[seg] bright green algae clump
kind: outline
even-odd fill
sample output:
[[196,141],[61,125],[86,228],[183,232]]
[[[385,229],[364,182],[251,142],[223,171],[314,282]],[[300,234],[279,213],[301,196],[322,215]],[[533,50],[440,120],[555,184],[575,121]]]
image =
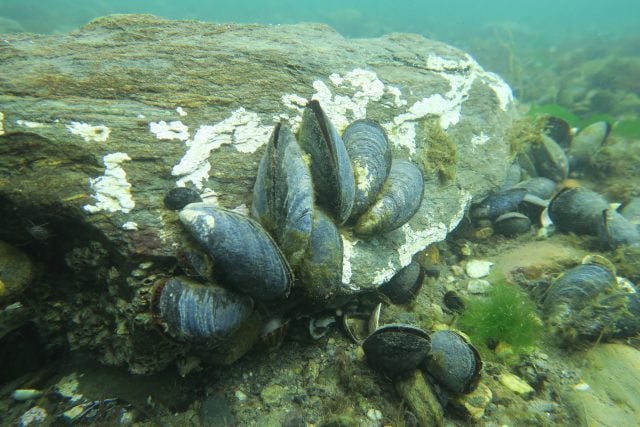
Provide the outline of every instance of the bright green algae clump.
[[535,313],[535,307],[532,301],[515,286],[499,283],[492,286],[486,297],[473,297],[467,303],[467,308],[457,322],[457,326],[469,335],[473,343],[492,347],[499,342],[507,343],[517,352],[536,344],[540,336],[542,328],[541,323]]

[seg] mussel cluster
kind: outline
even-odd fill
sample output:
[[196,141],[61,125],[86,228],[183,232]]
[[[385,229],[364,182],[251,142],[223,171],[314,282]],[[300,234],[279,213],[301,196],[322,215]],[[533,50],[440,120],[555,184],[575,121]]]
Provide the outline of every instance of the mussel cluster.
[[[638,219],[638,202],[633,200],[617,209],[612,207],[602,195],[583,187],[566,187],[556,192],[557,185],[569,176],[580,177],[593,165],[594,159],[610,132],[610,125],[606,122],[593,123],[572,136],[568,124],[561,119],[549,117],[537,141],[529,145],[519,155],[504,189],[497,193],[489,196],[474,206],[470,214],[479,224],[490,223],[494,231],[509,236],[527,232],[533,224],[541,225],[541,215],[548,206],[548,216],[558,231],[598,236],[603,245],[611,249],[624,245],[640,245],[640,227]],[[529,178],[520,181],[523,174]]]
[[422,369],[432,381],[451,393],[471,393],[479,384],[482,362],[478,352],[462,335],[452,330],[440,330],[429,334],[417,327],[404,324],[388,324],[377,329],[363,342],[363,348],[369,364],[376,370],[392,378],[398,378],[409,374],[416,369]]
[[424,185],[422,172],[414,163],[400,159],[393,159],[391,147],[382,127],[371,120],[358,120],[350,124],[340,136],[316,100],[311,100],[304,110],[298,139],[284,121],[275,125],[258,168],[251,209],[251,217],[211,204],[200,202],[198,196],[185,189],[172,190],[165,199],[165,207],[178,210],[181,223],[207,254],[202,254],[196,246],[182,248],[178,257],[184,271],[196,278],[175,277],[161,281],[154,289],[151,306],[155,318],[174,339],[189,342],[217,343],[227,340],[253,318],[254,305],[274,304],[287,298],[293,287],[298,298],[320,304],[336,296],[353,293],[342,284],[343,256],[343,241],[338,227],[348,227],[362,239],[394,230],[407,222],[417,211],[422,201]]

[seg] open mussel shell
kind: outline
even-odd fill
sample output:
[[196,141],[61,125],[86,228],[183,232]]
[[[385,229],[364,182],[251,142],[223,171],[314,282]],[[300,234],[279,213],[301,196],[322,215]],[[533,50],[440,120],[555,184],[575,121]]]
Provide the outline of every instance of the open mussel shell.
[[509,237],[524,233],[530,230],[531,225],[531,221],[528,216],[518,212],[509,212],[497,217],[493,224],[493,227],[496,232],[505,236]]
[[151,305],[152,313],[169,335],[177,340],[192,342],[207,342],[216,343],[224,340],[239,328],[251,314],[253,309],[253,302],[251,298],[234,292],[212,283],[203,285],[183,277],[174,277],[159,283],[154,287]]
[[355,233],[361,236],[369,236],[386,233],[400,227],[410,220],[418,210],[422,201],[424,189],[424,182],[422,172],[416,165],[409,161],[393,159],[389,175],[375,201],[359,218],[354,229]]
[[455,331],[447,330],[440,330],[431,334],[431,340],[428,354],[424,361],[424,368],[436,381],[441,386],[454,393],[471,393],[479,383],[482,363],[479,353],[468,341]]
[[630,221],[624,216],[611,207],[602,211],[601,221],[598,224],[598,235],[601,242],[610,248],[614,250],[620,246],[625,245],[629,245],[640,244],[640,231],[636,225]]
[[310,242],[301,265],[299,275],[301,286],[307,297],[313,300],[325,300],[335,295],[342,283],[343,259],[343,244],[341,236],[332,220],[320,210],[316,208],[314,216],[313,227]]
[[562,232],[573,232],[577,234],[581,234],[596,235],[603,210],[607,209],[609,205],[606,199],[597,193],[582,187],[577,187],[573,188],[566,188],[556,194],[549,204],[549,208],[548,213],[554,225]]
[[356,218],[369,207],[382,187],[389,173],[392,160],[392,151],[385,131],[378,123],[365,119],[353,121],[345,130],[342,137],[353,168],[355,181],[355,197],[351,217]]
[[381,327],[371,334],[362,345],[368,362],[372,368],[391,377],[397,377],[411,372],[419,366],[426,356],[430,342],[428,334],[420,328],[404,324],[389,324]]
[[611,130],[611,125],[605,121],[599,121],[591,124],[580,131],[573,139],[569,148],[569,157],[572,170],[578,170],[594,163],[594,157],[601,148]]
[[310,156],[311,162],[310,168],[312,174],[317,203],[331,213],[338,224],[342,224],[349,218],[354,203],[355,193],[355,184],[353,170],[343,141],[321,107],[317,100],[311,100],[304,109],[298,140],[301,148]]
[[477,220],[484,219],[488,219],[492,220],[505,213],[515,211],[517,210],[518,206],[523,200],[528,191],[526,188],[512,188],[489,196],[484,199],[473,207],[471,211],[471,217]]
[[314,205],[312,180],[309,168],[304,160],[302,151],[288,126],[278,123],[275,127],[260,163],[253,194],[252,209],[252,216],[259,221],[275,240],[293,269],[297,269],[309,244],[313,222]]
[[565,304],[575,311],[579,310],[588,304],[594,298],[603,293],[611,293],[615,291],[616,287],[616,277],[608,268],[603,265],[597,264],[582,264],[568,270],[556,279],[547,290],[542,301],[545,311],[549,312],[561,304]]
[[186,206],[180,213],[180,219],[185,227],[205,249],[214,262],[216,273],[223,283],[234,287],[237,291],[247,294],[260,301],[271,301],[288,296],[293,280],[292,272],[283,255],[273,240],[260,224],[250,218],[229,210],[205,203],[194,203]]
[[520,182],[513,186],[513,188],[523,188],[527,190],[527,194],[536,196],[543,200],[547,200],[551,198],[555,192],[556,187],[556,183],[554,181],[544,177],[534,177]]
[[424,270],[418,262],[413,261],[400,270],[386,283],[379,287],[379,291],[385,295],[395,304],[404,304],[409,302],[415,298],[422,287],[425,275]]

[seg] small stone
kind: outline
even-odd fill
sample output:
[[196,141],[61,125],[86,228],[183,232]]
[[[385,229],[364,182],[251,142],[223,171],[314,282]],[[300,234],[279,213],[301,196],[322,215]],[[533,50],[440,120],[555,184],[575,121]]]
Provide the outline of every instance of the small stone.
[[491,390],[484,384],[480,383],[474,391],[468,394],[462,394],[455,397],[452,403],[464,414],[469,418],[475,421],[480,420],[483,416],[488,405],[491,401],[493,397]]
[[588,391],[590,388],[589,384],[583,381],[578,382],[580,383],[575,384],[572,388],[577,391]]
[[76,393],[79,386],[79,383],[77,379],[76,374],[72,374],[62,378],[55,386],[54,390],[57,395],[74,403],[82,399],[83,395],[80,393]]
[[485,260],[474,259],[468,261],[465,269],[468,276],[476,279],[480,278],[485,277],[489,275],[493,262]]
[[11,397],[13,400],[20,401],[25,401],[35,399],[42,395],[42,391],[34,389],[17,389],[12,392]]
[[238,400],[239,401],[243,402],[247,400],[247,395],[243,392],[241,390],[237,390],[235,393],[235,396]]
[[261,397],[264,403],[268,405],[276,405],[280,404],[283,400],[286,390],[282,385],[276,384],[272,384],[264,387],[261,393]]
[[85,406],[81,404],[80,404],[71,408],[64,412],[63,411],[63,416],[67,421],[72,422],[78,418],[85,410]]
[[463,276],[464,274],[464,269],[461,267],[457,265],[452,265],[451,267],[451,271],[454,276]]
[[394,385],[398,393],[406,403],[409,408],[417,418],[421,425],[428,426],[436,425],[438,426],[442,425],[444,417],[444,412],[437,395],[434,390],[432,385],[426,381],[421,371],[416,369],[410,376],[397,380]]
[[383,415],[381,411],[377,409],[373,408],[372,408],[367,411],[367,417],[371,420],[375,422],[379,422],[383,419]]
[[484,279],[470,279],[467,286],[467,291],[471,294],[487,294],[492,285],[488,280]]
[[499,381],[506,387],[515,393],[520,395],[525,396],[532,394],[534,390],[528,383],[517,376],[509,373],[499,375]]
[[48,415],[47,410],[38,406],[34,406],[27,411],[20,417],[20,421],[19,425],[22,427],[25,427],[33,424],[34,423],[40,424],[44,422]]

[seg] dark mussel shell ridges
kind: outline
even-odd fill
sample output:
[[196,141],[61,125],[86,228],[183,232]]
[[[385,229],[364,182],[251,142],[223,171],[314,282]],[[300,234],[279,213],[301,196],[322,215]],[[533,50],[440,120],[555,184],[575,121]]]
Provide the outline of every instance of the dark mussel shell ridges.
[[493,226],[494,230],[498,233],[509,237],[524,233],[530,230],[531,224],[531,220],[525,215],[518,212],[508,212],[495,219]]
[[252,214],[273,237],[293,269],[296,270],[302,261],[310,241],[313,224],[314,207],[313,188],[310,170],[303,157],[303,153],[288,126],[278,123],[275,127],[259,165],[252,201]]
[[360,119],[350,124],[345,130],[342,137],[353,168],[355,183],[355,196],[353,208],[351,214],[351,218],[356,218],[369,207],[382,187],[389,173],[392,160],[392,151],[385,131],[378,123],[365,119]]
[[330,298],[342,286],[343,258],[343,244],[341,236],[331,219],[320,210],[316,208],[314,216],[313,228],[309,245],[300,269],[300,285],[308,297],[314,300]]
[[472,208],[471,213],[472,218],[477,219],[488,219],[493,220],[503,214],[509,212],[516,211],[519,205],[523,200],[528,191],[524,188],[513,188],[488,196]]
[[596,235],[598,230],[598,225],[601,220],[603,210],[608,209],[608,203],[606,199],[597,193],[582,187],[577,187],[573,188],[566,188],[556,194],[549,204],[548,214],[550,218],[555,226],[562,232],[572,232],[579,234]]
[[429,346],[430,339],[427,333],[421,329],[413,326],[402,324],[389,324],[381,327],[372,333],[364,342],[362,346],[368,362],[372,368],[393,378],[398,377],[411,372],[421,364],[426,356]]
[[609,269],[602,265],[598,264],[581,264],[566,271],[553,282],[546,292],[543,299],[543,305],[546,313],[551,311],[560,304],[567,304],[572,310],[577,311],[587,305],[589,301],[598,296],[599,294],[614,291],[616,287],[616,277]]
[[273,240],[260,224],[250,218],[229,210],[203,203],[194,203],[185,207],[180,213],[180,218],[183,224],[214,260],[216,272],[223,283],[232,286],[238,291],[247,294],[260,301],[271,301],[288,296],[293,280],[293,275],[289,266],[282,253]]
[[224,340],[237,330],[251,314],[253,309],[253,302],[250,297],[238,294],[212,283],[203,285],[182,277],[175,277],[161,282],[154,287],[151,308],[154,316],[170,336],[180,341],[217,343]]
[[403,304],[407,303],[416,297],[422,287],[425,275],[424,270],[418,262],[413,261],[397,272],[390,281],[380,286],[378,290],[388,297],[393,304]]
[[310,169],[312,174],[317,203],[331,213],[339,225],[343,224],[350,216],[353,207],[355,195],[355,183],[353,170],[343,141],[317,101],[312,99],[304,109],[298,140],[303,151],[310,155],[311,161]]
[[420,207],[424,191],[424,182],[422,172],[416,165],[409,161],[393,159],[389,175],[375,201],[371,207],[364,212],[358,220],[354,229],[355,233],[361,236],[369,236],[386,233],[400,227],[410,220]]
[[479,353],[470,343],[459,334],[450,330],[441,330],[431,334],[430,350],[425,360],[425,370],[444,388],[455,393],[469,393],[476,389],[479,382],[482,363]]

